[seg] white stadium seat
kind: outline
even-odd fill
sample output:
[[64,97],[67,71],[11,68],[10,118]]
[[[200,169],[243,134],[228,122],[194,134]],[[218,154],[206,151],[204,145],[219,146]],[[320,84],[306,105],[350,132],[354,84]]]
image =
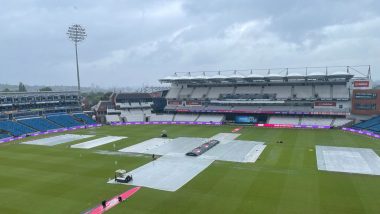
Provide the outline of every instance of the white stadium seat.
[[291,97],[291,86],[265,86],[264,89],[263,93],[266,94],[274,94],[278,95],[275,97],[281,99],[286,99]]
[[116,122],[120,122],[121,121],[119,116],[117,115],[106,115],[105,118],[106,116],[106,121],[107,123]]
[[294,93],[296,94],[296,98],[301,99],[307,99],[314,98],[313,94],[312,93],[312,86],[294,86]]
[[176,114],[174,117],[174,121],[195,121],[199,115],[197,114]]
[[166,96],[167,99],[174,99],[178,98],[178,95],[181,88],[177,87],[171,87],[167,95]]
[[330,89],[330,85],[316,85],[315,88],[315,92],[318,96],[319,98],[326,99],[331,99]]
[[198,99],[204,98],[207,93],[208,89],[208,87],[196,87],[191,96],[191,98]]
[[232,94],[233,92],[233,87],[212,87],[210,91],[207,96],[207,97],[211,99],[215,99],[219,98],[220,94]]
[[223,122],[224,118],[224,115],[213,115],[201,114],[197,120],[199,122]]
[[340,99],[349,99],[349,92],[348,88],[344,85],[334,85],[333,88],[333,98]]
[[303,117],[301,120],[301,125],[317,125],[330,126],[332,123],[333,119],[331,118],[327,118],[311,117]]
[[286,116],[271,116],[269,119],[268,123],[271,124],[286,124],[299,125],[300,118],[297,116],[292,117]]

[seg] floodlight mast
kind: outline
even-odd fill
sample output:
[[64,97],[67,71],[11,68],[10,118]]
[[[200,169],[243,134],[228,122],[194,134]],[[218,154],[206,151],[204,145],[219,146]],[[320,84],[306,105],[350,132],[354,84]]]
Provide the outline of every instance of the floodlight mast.
[[79,72],[78,53],[78,43],[83,41],[87,36],[85,29],[81,25],[77,24],[71,25],[68,29],[67,33],[66,33],[69,38],[69,39],[73,41],[75,46],[76,62],[77,76],[78,98],[81,99],[81,95],[80,78]]

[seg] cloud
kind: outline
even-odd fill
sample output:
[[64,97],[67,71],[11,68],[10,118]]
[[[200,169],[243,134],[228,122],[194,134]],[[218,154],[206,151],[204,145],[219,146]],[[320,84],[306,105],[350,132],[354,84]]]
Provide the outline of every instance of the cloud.
[[140,86],[144,84],[158,84],[158,79],[176,72],[254,68],[261,67],[280,67],[373,64],[373,77],[379,79],[376,69],[380,67],[379,58],[380,5],[377,1],[365,0],[359,2],[354,0],[340,1],[321,0],[312,2],[289,0],[283,1],[229,0],[191,1],[169,1],[165,0],[133,1],[110,0],[106,2],[98,0],[68,1],[17,0],[4,3],[0,9],[0,25],[4,27],[0,39],[0,51],[1,83],[15,83],[22,81],[31,84],[75,84],[75,66],[73,45],[66,37],[65,32],[68,26],[74,23],[79,23],[86,27],[89,36],[79,47],[82,86],[94,84],[107,87],[116,86]]

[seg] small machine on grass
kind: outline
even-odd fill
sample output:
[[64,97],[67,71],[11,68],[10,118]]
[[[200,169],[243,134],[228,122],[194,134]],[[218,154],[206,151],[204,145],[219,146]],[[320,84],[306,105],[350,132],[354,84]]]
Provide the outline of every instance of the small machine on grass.
[[132,174],[128,174],[126,171],[127,170],[119,169],[115,171],[115,182],[124,183],[128,183],[133,180]]

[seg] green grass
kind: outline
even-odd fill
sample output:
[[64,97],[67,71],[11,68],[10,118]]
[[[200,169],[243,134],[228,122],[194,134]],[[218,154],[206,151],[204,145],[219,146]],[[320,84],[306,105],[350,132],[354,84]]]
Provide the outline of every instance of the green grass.
[[[380,141],[366,137],[335,130],[270,129],[247,127],[242,130],[239,139],[263,141],[267,146],[257,163],[236,163],[217,161],[176,192],[167,192],[147,188],[143,188],[129,200],[112,209],[109,213],[251,213],[380,213],[380,176],[374,176],[317,171],[315,152],[315,145],[324,145],[371,148],[379,155]],[[151,161],[149,156],[116,156],[95,154],[94,150],[115,150],[112,143],[89,150],[73,149],[67,147],[72,144],[88,140],[87,139],[51,147],[18,144],[19,142],[0,145],[0,213],[79,213],[98,204],[101,200],[109,198],[130,188],[124,185],[106,185],[107,178],[112,177],[115,169],[122,168],[131,170]],[[117,150],[160,135],[163,129],[167,130],[170,138],[183,136],[200,137],[209,137],[221,132],[229,132],[235,127],[229,126],[214,127],[198,126],[157,126],[106,127],[77,131],[73,133],[93,134],[99,137],[106,135],[127,136],[129,137],[114,144]],[[276,140],[284,140],[284,144],[276,144]]]

